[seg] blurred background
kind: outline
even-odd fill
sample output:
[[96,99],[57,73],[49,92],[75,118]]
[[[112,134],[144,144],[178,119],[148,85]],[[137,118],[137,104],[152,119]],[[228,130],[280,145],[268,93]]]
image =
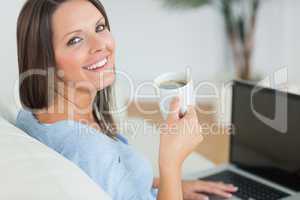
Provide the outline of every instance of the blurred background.
[[[235,77],[246,79],[258,79],[263,78],[284,67],[288,68],[288,79],[291,84],[300,84],[298,77],[300,73],[300,58],[297,54],[300,50],[300,41],[298,37],[300,33],[300,26],[296,23],[299,16],[300,2],[296,0],[165,0],[129,0],[125,1],[109,0],[102,0],[108,13],[113,33],[117,42],[117,68],[128,75],[134,84],[134,90],[142,83],[146,81],[151,81],[159,74],[170,71],[183,71],[187,67],[191,68],[195,83],[208,80],[213,81],[225,81]],[[7,73],[13,74],[17,73],[16,43],[15,33],[17,16],[24,0],[8,1],[1,9],[1,42],[0,51],[2,70],[3,75]],[[1,84],[7,84],[7,90],[11,91],[9,82],[15,81],[9,76],[1,76]],[[129,81],[125,81],[128,84],[123,84],[122,93],[126,99],[131,95],[128,87]],[[143,86],[140,93],[144,94],[153,93],[153,88]],[[244,52],[241,52],[246,49],[248,53],[247,70],[243,60],[239,62],[236,60],[245,58]],[[251,25],[253,10],[251,6],[258,4],[255,13],[255,25]],[[239,48],[240,45],[249,46],[249,48]],[[127,79],[123,74],[120,79]],[[223,11],[227,7],[227,14]],[[232,48],[234,43],[236,47]]]
[[[213,81],[220,82],[229,80],[233,78],[251,79],[255,80],[262,79],[285,67],[288,72],[288,80],[293,86],[300,83],[298,78],[300,58],[297,54],[300,49],[300,42],[297,38],[300,28],[295,21],[299,16],[300,2],[296,0],[219,0],[215,1],[209,0],[146,0],[119,2],[112,0],[103,0],[109,14],[114,34],[117,41],[118,49],[118,69],[127,73],[132,77],[136,86],[146,81],[151,81],[156,76],[164,72],[173,71],[183,71],[186,67],[190,67],[196,84],[203,81]],[[140,93],[148,94],[153,92],[150,87],[143,87]]]

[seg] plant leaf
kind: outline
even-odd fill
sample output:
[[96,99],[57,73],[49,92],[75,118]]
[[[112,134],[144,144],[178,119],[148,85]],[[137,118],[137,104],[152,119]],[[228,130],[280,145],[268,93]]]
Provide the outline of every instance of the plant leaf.
[[211,0],[162,0],[164,1],[164,5],[167,7],[178,8],[184,8],[188,9],[189,8],[194,8],[202,6],[207,4],[210,3]]

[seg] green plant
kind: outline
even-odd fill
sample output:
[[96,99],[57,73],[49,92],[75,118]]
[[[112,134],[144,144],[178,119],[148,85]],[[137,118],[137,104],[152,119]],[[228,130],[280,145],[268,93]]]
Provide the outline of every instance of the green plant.
[[222,14],[224,21],[226,33],[232,50],[234,62],[236,69],[237,77],[246,80],[251,79],[251,60],[254,44],[254,36],[258,9],[260,5],[260,0],[164,0],[165,6],[175,8],[183,8],[187,9],[192,8],[196,8],[205,5],[211,5],[216,7]]
[[181,8],[193,8],[197,7],[210,3],[210,0],[165,0],[165,6]]

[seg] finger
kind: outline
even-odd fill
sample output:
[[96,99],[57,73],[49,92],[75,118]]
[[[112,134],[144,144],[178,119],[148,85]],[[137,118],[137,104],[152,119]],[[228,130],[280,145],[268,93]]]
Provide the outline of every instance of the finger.
[[196,113],[195,107],[191,105],[189,105],[187,109],[186,116],[192,118],[193,118],[197,116]]
[[212,187],[208,185],[201,185],[201,192],[205,192],[210,194],[214,194],[221,197],[228,198],[232,197],[232,194],[228,192],[224,191],[214,187]]
[[170,110],[169,108],[170,112],[168,118],[171,119],[175,120],[179,118],[180,102],[181,101],[180,97],[176,97],[174,98],[173,98],[170,104]]
[[199,193],[193,193],[189,194],[186,198],[185,196],[185,199],[190,200],[209,200],[209,197],[203,194]]
[[238,187],[232,184],[227,184],[227,186],[232,188],[236,191],[238,191]]
[[222,182],[209,182],[210,186],[213,187],[214,187],[227,192],[235,192],[239,189],[231,184],[226,184]]

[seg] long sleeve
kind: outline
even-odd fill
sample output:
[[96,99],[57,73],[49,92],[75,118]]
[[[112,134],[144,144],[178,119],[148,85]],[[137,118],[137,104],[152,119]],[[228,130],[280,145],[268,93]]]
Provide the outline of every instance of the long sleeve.
[[[91,179],[92,179],[110,195],[113,200],[151,200],[156,199],[151,188],[152,183],[147,187],[140,185],[136,180],[136,169],[130,168],[124,159],[123,152],[119,152],[119,148],[115,146],[116,141],[109,141],[105,140],[101,137],[86,135],[84,137],[78,138],[74,137],[75,133],[64,142],[64,147],[61,153],[67,158],[73,162],[86,172]],[[141,174],[140,179],[145,178],[145,182],[149,180],[147,174]],[[137,158],[136,165],[141,164]]]

